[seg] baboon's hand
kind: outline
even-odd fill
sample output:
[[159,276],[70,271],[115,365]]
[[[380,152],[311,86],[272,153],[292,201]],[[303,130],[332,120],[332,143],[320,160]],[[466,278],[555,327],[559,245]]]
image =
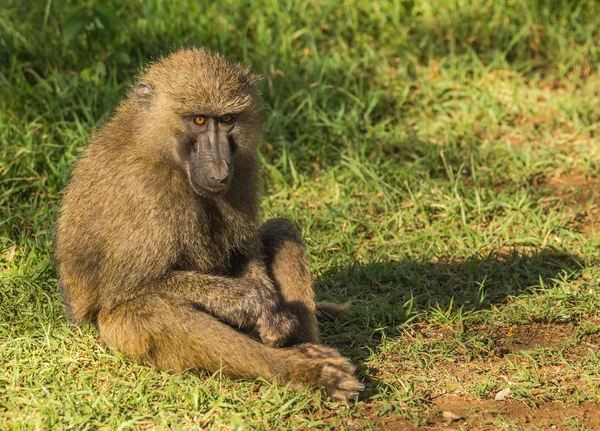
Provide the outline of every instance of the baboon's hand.
[[355,399],[365,386],[357,380],[354,376],[356,368],[347,358],[342,357],[336,349],[323,345],[308,343],[295,346],[290,350],[297,352],[303,356],[306,360],[301,362],[302,366],[295,373],[296,386],[308,385],[309,386],[319,386],[324,387],[331,398],[342,401]]
[[287,310],[279,293],[268,279],[253,279],[254,287],[250,294],[249,305],[255,312],[256,319],[255,325],[262,342],[272,347],[281,347],[286,345],[291,339],[297,331],[299,326],[299,321],[296,315]]
[[296,332],[299,324],[297,317],[287,310],[283,309],[277,310],[265,310],[259,318],[257,324],[257,328],[261,339],[264,344],[274,347],[280,347],[286,345]]

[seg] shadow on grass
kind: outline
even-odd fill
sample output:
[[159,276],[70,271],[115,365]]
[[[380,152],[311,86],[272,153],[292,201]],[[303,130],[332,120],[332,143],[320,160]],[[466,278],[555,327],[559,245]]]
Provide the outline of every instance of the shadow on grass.
[[506,302],[513,296],[532,294],[541,287],[551,290],[560,280],[576,278],[582,265],[578,257],[555,250],[530,251],[496,251],[464,260],[434,261],[414,261],[408,260],[364,263],[354,263],[343,269],[322,274],[317,283],[318,296],[339,301],[350,298],[355,302],[348,318],[323,319],[322,332],[324,342],[341,349],[357,363],[361,377],[367,384],[367,390],[363,396],[367,398],[376,393],[377,382],[372,380],[363,363],[371,351],[378,351],[384,336],[395,336],[397,328],[409,323],[421,313],[437,311],[446,314],[450,319],[458,313],[487,309]]
[[412,261],[408,260],[384,262],[354,263],[343,269],[322,274],[317,283],[318,296],[340,301],[350,297],[354,303],[350,318],[326,321],[323,330],[325,340],[342,348],[365,348],[376,349],[381,341],[381,329],[401,326],[418,314],[424,311],[458,309],[469,311],[489,308],[496,304],[505,303],[510,297],[530,293],[542,286],[546,289],[552,288],[562,279],[573,279],[582,265],[576,256],[553,250],[534,252],[512,250],[508,252],[491,252],[484,256],[471,257],[465,260],[433,261]]

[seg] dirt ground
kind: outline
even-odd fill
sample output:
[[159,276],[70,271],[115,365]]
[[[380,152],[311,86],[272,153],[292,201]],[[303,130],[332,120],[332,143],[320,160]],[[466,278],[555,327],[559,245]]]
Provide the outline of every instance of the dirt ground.
[[432,409],[433,413],[427,419],[427,425],[417,427],[409,422],[389,418],[381,421],[381,428],[388,430],[437,430],[441,429],[454,430],[487,430],[492,431],[497,429],[495,417],[502,417],[505,423],[510,423],[515,429],[565,430],[570,429],[600,429],[600,405],[586,402],[576,406],[567,407],[559,402],[550,402],[542,404],[534,408],[518,400],[495,401],[491,400],[475,400],[453,395],[446,395],[435,401]]
[[[367,425],[386,430],[496,430],[501,425],[503,429],[562,430],[584,429],[589,430],[600,430],[600,404],[588,401],[568,405],[559,401],[544,401],[550,398],[548,383],[553,382],[570,393],[578,389],[586,391],[577,375],[570,374],[562,366],[550,365],[537,365],[537,370],[543,377],[546,389],[532,389],[536,405],[531,405],[514,397],[514,393],[508,393],[504,400],[473,398],[452,390],[435,394],[429,394],[430,406],[419,420],[425,424],[417,427],[411,422],[398,419],[391,415],[378,418],[376,409],[366,410],[364,420],[346,424],[351,428],[360,429]],[[471,327],[468,331],[474,331],[494,339],[495,354],[483,360],[465,361],[458,357],[455,363],[441,363],[437,370],[423,373],[427,378],[436,381],[439,386],[451,388],[456,380],[467,386],[484,376],[506,375],[507,360],[514,364],[527,362],[528,351],[533,351],[538,348],[553,349],[571,342],[577,338],[572,327],[567,324],[542,324],[530,323],[511,326],[506,325]],[[575,362],[582,354],[582,349],[600,349],[600,333],[594,333],[582,337],[570,348],[564,351],[563,356],[566,363]],[[428,328],[423,328],[422,334],[433,341],[452,336],[448,331],[432,331]],[[389,372],[399,373],[399,369],[377,370],[383,375]],[[507,387],[515,383],[506,378]],[[388,363],[394,363],[393,358],[386,358]]]
[[544,200],[547,205],[557,204],[562,201],[565,206],[565,212],[570,218],[569,226],[585,235],[594,234],[600,225],[600,178],[587,177],[582,174],[571,174],[560,177],[544,179],[536,186],[548,195]]

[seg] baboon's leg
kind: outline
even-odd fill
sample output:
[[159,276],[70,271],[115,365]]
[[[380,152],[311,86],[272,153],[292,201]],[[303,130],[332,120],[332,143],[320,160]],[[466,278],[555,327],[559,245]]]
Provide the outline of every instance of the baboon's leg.
[[280,292],[284,302],[292,312],[298,316],[300,323],[296,336],[292,339],[292,343],[319,342],[319,334],[316,316],[314,291],[312,278],[308,262],[306,250],[299,233],[289,221],[281,219],[271,219],[264,224],[261,229],[261,235],[269,274],[274,281]]
[[343,358],[333,349],[323,346],[306,344],[290,348],[272,348],[250,338],[206,313],[199,311],[187,302],[155,295],[144,295],[121,305],[109,313],[100,313],[98,321],[99,332],[102,339],[135,360],[155,365],[159,368],[177,371],[202,368],[213,372],[219,370],[232,377],[256,378],[261,377],[284,384],[290,383],[293,388],[302,389],[311,386],[324,386],[331,396],[338,399],[354,398],[363,387],[353,376],[354,368],[347,359]]

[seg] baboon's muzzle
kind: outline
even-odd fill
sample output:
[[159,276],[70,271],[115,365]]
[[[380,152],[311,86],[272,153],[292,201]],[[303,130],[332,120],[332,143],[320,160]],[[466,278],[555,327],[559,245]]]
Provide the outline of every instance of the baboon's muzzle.
[[190,182],[196,193],[210,197],[216,196],[225,193],[231,182],[233,171],[231,152],[229,137],[229,131],[220,129],[214,120],[210,118],[208,126],[206,131],[199,134],[192,146],[189,162],[189,168]]

